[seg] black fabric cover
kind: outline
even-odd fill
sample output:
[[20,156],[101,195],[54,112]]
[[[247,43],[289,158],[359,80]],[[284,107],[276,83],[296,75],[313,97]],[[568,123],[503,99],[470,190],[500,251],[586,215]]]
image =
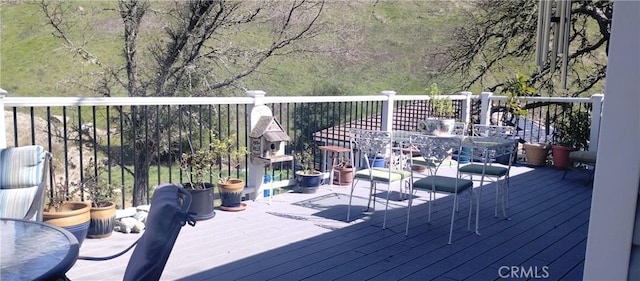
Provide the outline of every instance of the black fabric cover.
[[156,188],[152,199],[144,233],[138,242],[134,250],[127,266],[123,280],[159,280],[164,268],[181,228],[185,223],[187,216],[181,209],[178,198],[178,192],[179,186],[171,184],[162,184]]

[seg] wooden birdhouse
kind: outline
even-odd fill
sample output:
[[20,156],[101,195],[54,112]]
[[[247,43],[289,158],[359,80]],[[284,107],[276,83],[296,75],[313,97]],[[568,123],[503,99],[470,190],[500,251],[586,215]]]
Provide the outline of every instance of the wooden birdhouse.
[[250,140],[250,149],[251,161],[255,164],[261,163],[266,164],[291,160],[293,156],[285,155],[285,144],[291,140],[280,124],[273,116],[262,116],[252,130],[249,136]]

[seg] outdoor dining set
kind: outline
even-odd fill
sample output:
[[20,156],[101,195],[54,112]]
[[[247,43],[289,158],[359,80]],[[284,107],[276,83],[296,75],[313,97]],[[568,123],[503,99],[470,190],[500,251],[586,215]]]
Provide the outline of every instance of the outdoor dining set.
[[[392,185],[399,185],[401,197],[407,202],[406,236],[409,232],[411,209],[415,192],[421,190],[428,192],[430,199],[428,203],[429,223],[431,219],[431,206],[434,202],[435,194],[447,194],[453,196],[448,244],[452,244],[453,230],[456,213],[459,209],[459,196],[466,194],[470,195],[467,228],[471,231],[471,221],[475,210],[475,233],[479,235],[479,207],[482,188],[474,188],[474,177],[479,178],[480,186],[484,185],[485,180],[492,180],[495,184],[495,218],[499,213],[507,220],[508,199],[509,173],[518,145],[514,127],[490,125],[474,125],[469,131],[464,123],[456,123],[455,128],[448,134],[435,135],[428,132],[404,131],[379,131],[355,129],[350,130],[350,144],[352,161],[357,154],[363,158],[363,168],[355,172],[351,188],[347,217],[347,221],[351,220],[353,192],[358,181],[369,181],[369,200],[365,212],[375,210],[375,200],[378,184],[387,184],[386,201],[382,229],[386,228],[387,211],[389,206],[389,197]],[[371,160],[377,157],[386,158],[384,167],[376,167]],[[456,169],[453,173],[441,173],[447,169]]]

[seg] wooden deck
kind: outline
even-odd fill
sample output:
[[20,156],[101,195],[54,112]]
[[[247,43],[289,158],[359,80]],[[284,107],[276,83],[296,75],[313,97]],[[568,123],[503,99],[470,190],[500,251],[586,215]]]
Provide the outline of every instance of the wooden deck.
[[[419,192],[414,196],[409,236],[404,235],[406,219],[406,201],[398,201],[398,187],[393,185],[389,207],[386,230],[381,229],[386,185],[377,194],[377,212],[367,215],[360,213],[366,203],[367,189],[361,184],[356,189],[351,223],[345,222],[349,191],[348,187],[322,186],[316,194],[287,193],[275,196],[271,205],[261,201],[249,201],[247,210],[237,213],[218,211],[213,219],[198,222],[195,227],[184,226],[162,275],[162,280],[413,280],[494,280],[503,277],[546,277],[551,280],[581,280],[583,267],[591,197],[591,185],[584,184],[589,175],[579,172],[572,172],[562,181],[562,172],[551,167],[537,168],[518,166],[512,168],[511,176],[509,220],[494,218],[494,185],[481,186],[480,236],[467,231],[468,197],[464,197],[456,216],[453,245],[447,245],[452,199],[447,196],[436,199],[432,215],[432,224],[427,224],[427,193]],[[78,260],[67,276],[72,280],[121,280],[129,258],[127,254],[114,260],[96,262]],[[111,237],[99,240],[87,239],[81,247],[81,255],[100,256],[118,252],[141,235],[114,233]]]

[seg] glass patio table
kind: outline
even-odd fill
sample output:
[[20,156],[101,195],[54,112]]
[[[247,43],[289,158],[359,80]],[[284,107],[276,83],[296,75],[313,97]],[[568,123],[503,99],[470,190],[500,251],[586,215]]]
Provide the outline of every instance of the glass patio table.
[[63,276],[76,262],[79,252],[79,243],[73,234],[61,228],[40,222],[1,218],[0,223],[0,280],[54,280]]

